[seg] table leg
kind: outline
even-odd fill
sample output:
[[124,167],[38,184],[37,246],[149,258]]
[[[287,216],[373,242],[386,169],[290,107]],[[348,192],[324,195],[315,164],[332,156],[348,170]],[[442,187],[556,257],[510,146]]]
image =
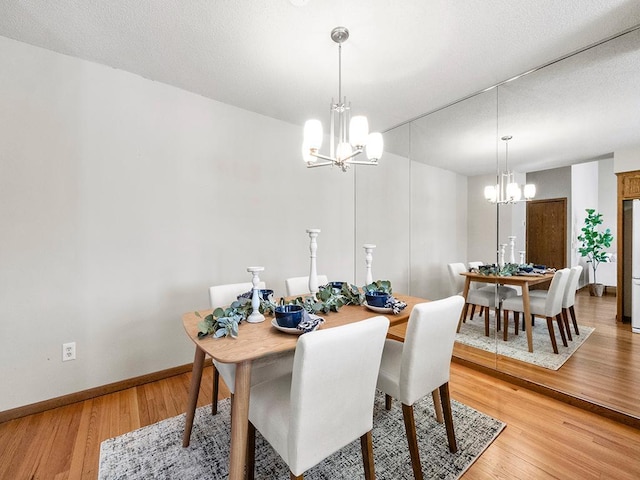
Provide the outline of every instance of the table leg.
[[235,376],[235,392],[233,397],[233,401],[231,425],[231,448],[230,453],[229,476],[229,480],[243,480],[245,473],[246,453],[248,426],[248,416],[250,392],[251,366],[251,361],[249,360],[237,364]]
[[524,282],[522,286],[523,313],[527,338],[528,348],[528,352],[533,352],[532,329],[530,306],[529,286],[528,282]]
[[190,442],[190,437],[194,419],[197,402],[201,381],[205,356],[205,352],[196,346],[192,371],[192,375],[189,393],[188,403],[186,415],[185,428],[183,435],[183,447],[188,447]]

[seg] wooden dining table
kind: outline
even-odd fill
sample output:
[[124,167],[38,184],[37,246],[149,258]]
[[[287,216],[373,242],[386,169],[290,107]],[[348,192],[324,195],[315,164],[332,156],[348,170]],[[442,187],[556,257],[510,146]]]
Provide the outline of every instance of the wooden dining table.
[[[215,339],[210,336],[198,338],[198,323],[202,320],[193,312],[187,312],[182,317],[183,325],[188,336],[195,344],[195,352],[183,440],[184,448],[189,445],[204,363],[205,354],[220,362],[236,364],[235,385],[233,398],[231,426],[231,440],[229,464],[229,480],[239,480],[243,478],[246,459],[246,451],[252,363],[259,359],[280,353],[294,350],[299,336],[281,332],[271,324],[272,317],[267,316],[263,323],[241,323],[237,338],[226,337]],[[321,329],[331,328],[363,320],[381,314],[363,306],[345,305],[339,311],[321,315],[324,319]],[[408,304],[399,314],[383,313],[390,321],[391,326],[407,322],[414,305],[428,301],[421,298],[402,295],[393,295]],[[209,314],[211,310],[198,311],[202,318]]]
[[[513,275],[509,276],[489,275],[473,272],[464,272],[460,274],[466,277],[463,296],[466,300],[471,282],[475,282],[490,283],[498,285],[504,285],[517,286],[521,287],[523,304],[526,334],[527,336],[528,352],[533,352],[532,325],[530,320],[531,315],[529,290],[530,286],[548,282],[553,278],[554,273],[548,273],[537,275]],[[469,304],[465,302],[461,318],[466,318]]]

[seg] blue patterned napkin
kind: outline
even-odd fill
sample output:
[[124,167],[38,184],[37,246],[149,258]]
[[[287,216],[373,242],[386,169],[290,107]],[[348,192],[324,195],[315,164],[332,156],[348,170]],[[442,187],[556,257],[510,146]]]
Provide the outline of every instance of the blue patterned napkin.
[[325,322],[323,318],[313,314],[309,314],[306,310],[303,310],[303,317],[302,321],[298,324],[296,328],[304,333],[307,333],[313,331],[318,328],[321,324]]
[[407,305],[406,303],[400,300],[399,300],[392,296],[389,296],[386,302],[385,303],[385,308],[391,308],[393,313],[393,314],[397,314],[404,309]]

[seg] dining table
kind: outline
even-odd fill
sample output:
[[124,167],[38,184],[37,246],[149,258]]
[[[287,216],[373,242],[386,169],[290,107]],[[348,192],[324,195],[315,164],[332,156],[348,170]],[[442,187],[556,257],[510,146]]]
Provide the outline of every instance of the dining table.
[[553,277],[553,273],[530,274],[524,275],[519,274],[513,275],[506,275],[484,274],[476,272],[464,272],[460,274],[466,277],[464,289],[462,294],[465,299],[465,304],[461,315],[461,319],[466,318],[469,304],[466,301],[471,282],[478,282],[521,287],[523,304],[525,324],[526,333],[527,337],[528,351],[533,352],[532,322],[527,320],[531,318],[530,305],[530,297],[529,292],[531,286],[549,282]]
[[[236,364],[235,384],[231,414],[231,439],[229,465],[229,480],[239,480],[244,478],[246,455],[251,372],[253,362],[280,353],[294,350],[299,336],[281,331],[272,324],[272,316],[267,316],[265,321],[260,323],[241,322],[237,337],[214,338],[210,335],[203,337],[198,336],[198,324],[211,310],[184,313],[182,319],[184,328],[188,336],[195,343],[195,351],[183,439],[183,448],[189,445],[205,358],[208,355],[219,362]],[[406,303],[406,307],[397,314],[367,307],[366,305],[344,305],[336,312],[318,313],[325,320],[319,328],[324,329],[337,327],[383,314],[388,318],[391,326],[407,322],[414,305],[428,301],[418,297],[394,294],[395,298]]]

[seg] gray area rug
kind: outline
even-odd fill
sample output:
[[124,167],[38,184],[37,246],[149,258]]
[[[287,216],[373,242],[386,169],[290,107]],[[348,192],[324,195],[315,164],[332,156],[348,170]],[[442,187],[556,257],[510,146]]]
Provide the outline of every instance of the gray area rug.
[[[484,336],[484,318],[476,314],[472,320],[467,319],[456,336],[456,341],[471,346],[490,352],[496,352],[501,355],[549,369],[558,370],[587,339],[595,329],[591,327],[579,325],[580,335],[576,335],[571,324],[573,340],[568,342],[568,347],[563,346],[556,322],[554,320],[554,327],[559,353],[554,354],[547,326],[546,319],[536,318],[532,331],[534,352],[528,352],[526,332],[520,330],[517,337],[514,333],[513,319],[510,317],[508,341],[504,342],[502,330],[498,332],[497,338]],[[491,311],[490,318],[490,332],[495,332],[495,315]]]
[[[185,415],[180,415],[102,442],[100,451],[99,480],[124,479],[130,480],[145,479],[226,479],[228,475],[228,463],[230,436],[230,403],[228,399],[219,402],[219,413],[212,417],[209,406],[199,408],[196,412],[190,447],[184,449],[181,444]],[[428,479],[455,479],[462,475],[504,428],[505,424],[458,402],[452,400],[452,405],[458,450],[456,454],[449,453],[444,424],[437,423],[434,416],[431,395],[415,404],[416,425],[424,476]],[[384,410],[384,396],[378,391],[375,404],[373,440],[376,477],[383,480],[413,479],[410,458],[408,453],[400,404],[396,400],[391,411]],[[364,478],[360,442],[357,440],[305,473],[305,480],[329,479],[352,479]],[[289,479],[288,467],[257,431],[256,440],[256,479]]]

